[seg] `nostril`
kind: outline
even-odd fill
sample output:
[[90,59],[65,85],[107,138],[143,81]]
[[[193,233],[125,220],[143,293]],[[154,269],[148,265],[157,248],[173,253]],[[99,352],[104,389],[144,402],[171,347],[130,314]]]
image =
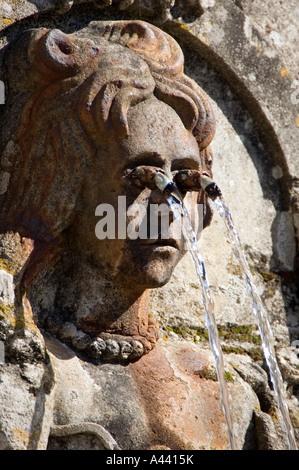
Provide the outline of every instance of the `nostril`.
[[62,41],[57,41],[57,45],[62,53],[66,55],[70,55],[73,51],[71,45],[66,42]]

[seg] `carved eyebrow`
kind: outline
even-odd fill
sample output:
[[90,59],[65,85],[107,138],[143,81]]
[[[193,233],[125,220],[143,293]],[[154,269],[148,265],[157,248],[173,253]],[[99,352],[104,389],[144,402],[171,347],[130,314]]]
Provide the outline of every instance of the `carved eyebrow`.
[[200,166],[200,161],[193,157],[178,159],[174,159],[172,162],[171,169],[172,171],[184,169],[198,169]]
[[143,153],[135,156],[131,158],[129,162],[126,166],[126,169],[131,169],[136,167],[145,165],[146,166],[152,166],[161,167],[161,168],[165,165],[165,161],[160,154],[159,154],[155,152],[145,152]]

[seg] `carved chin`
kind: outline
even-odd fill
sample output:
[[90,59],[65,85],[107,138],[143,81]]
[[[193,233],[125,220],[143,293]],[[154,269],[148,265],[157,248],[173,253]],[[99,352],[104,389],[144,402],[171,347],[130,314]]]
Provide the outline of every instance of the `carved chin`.
[[163,286],[168,283],[177,264],[179,260],[176,260],[176,262],[167,264],[160,261],[153,262],[148,264],[141,270],[137,273],[135,273],[134,280],[135,285],[146,288],[158,288]]
[[139,286],[146,288],[155,288],[164,286],[170,279],[175,268],[186,252],[171,247],[167,248],[162,247],[153,250],[145,248],[141,251],[135,252],[133,256],[134,258],[133,263],[134,269],[128,269],[128,264],[120,269],[126,280],[127,285],[132,281],[132,285]]
[[[154,267],[150,266],[148,270],[144,273],[144,285],[149,288],[156,288],[161,287],[168,283],[174,270],[175,266],[169,266],[165,267],[165,265],[159,266],[159,265]],[[142,279],[141,278],[140,281],[140,285],[142,281]]]

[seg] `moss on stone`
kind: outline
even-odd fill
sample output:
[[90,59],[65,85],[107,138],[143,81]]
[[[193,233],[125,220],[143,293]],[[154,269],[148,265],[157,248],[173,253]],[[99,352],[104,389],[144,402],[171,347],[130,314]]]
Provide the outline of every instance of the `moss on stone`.
[[0,269],[3,270],[4,270],[9,273],[11,272],[11,270],[8,262],[2,258],[0,258]]
[[16,321],[14,307],[13,305],[7,305],[3,303],[0,302],[0,322],[8,322],[11,326],[16,327]]
[[262,349],[258,347],[250,348],[251,349],[240,347],[223,345],[221,350],[225,353],[230,354],[235,354],[246,355],[250,357],[255,361],[259,361],[263,360],[263,353]]
[[225,370],[224,373],[224,377],[227,382],[234,382],[234,378],[232,374],[229,372]]
[[264,271],[260,273],[263,278],[264,281],[267,282],[271,281],[277,278],[277,275],[273,273]]
[[260,336],[256,332],[256,326],[249,324],[242,325],[230,324],[222,325],[218,326],[219,336],[225,340],[234,340],[242,342],[247,342],[257,344],[261,344],[261,340]]
[[167,325],[166,328],[167,330],[172,332],[180,336],[185,338],[191,335],[192,333],[191,329],[187,328],[189,327],[179,326],[173,326]]
[[[222,347],[223,351],[228,353],[245,354],[251,355],[247,348],[242,348],[241,343],[249,343],[257,346],[261,345],[261,339],[257,331],[257,327],[254,325],[245,325],[227,324],[217,326],[220,339],[226,341],[232,341],[240,343],[240,346],[235,344],[233,345],[228,345],[224,344]],[[193,329],[182,325],[167,325],[166,330],[174,333],[182,338],[192,340],[196,343],[206,344],[209,340],[209,334],[206,327],[201,327],[197,329]],[[261,354],[254,350],[252,355],[255,357],[262,357],[262,352]]]

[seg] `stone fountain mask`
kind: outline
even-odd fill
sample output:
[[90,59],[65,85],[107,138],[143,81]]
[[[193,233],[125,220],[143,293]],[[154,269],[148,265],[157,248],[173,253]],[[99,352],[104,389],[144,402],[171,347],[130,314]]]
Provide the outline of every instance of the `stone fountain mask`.
[[[28,287],[39,273],[53,267],[57,259],[71,258],[74,264],[87,260],[111,283],[141,289],[160,286],[168,281],[174,268],[185,252],[182,241],[174,239],[170,227],[168,245],[160,246],[140,240],[116,239],[99,240],[94,234],[98,219],[95,215],[95,208],[102,203],[109,204],[117,210],[119,196],[125,196],[127,207],[136,201],[147,207],[152,203],[159,204],[165,202],[159,190],[141,189],[129,183],[123,174],[129,169],[142,165],[158,167],[171,174],[183,169],[199,169],[211,176],[212,154],[209,145],[214,135],[215,125],[213,113],[207,97],[200,87],[183,73],[183,54],[175,40],[154,26],[141,21],[118,21],[114,22],[93,22],[86,28],[70,36],[58,30],[39,29],[26,31],[9,50],[6,60],[6,83],[8,91],[2,131],[3,152],[2,161],[1,219],[4,230],[16,232],[35,241],[34,250],[24,272],[24,283]],[[204,194],[200,191],[198,195],[187,196],[191,204],[197,201],[204,205],[204,227],[210,223],[211,213]]]

